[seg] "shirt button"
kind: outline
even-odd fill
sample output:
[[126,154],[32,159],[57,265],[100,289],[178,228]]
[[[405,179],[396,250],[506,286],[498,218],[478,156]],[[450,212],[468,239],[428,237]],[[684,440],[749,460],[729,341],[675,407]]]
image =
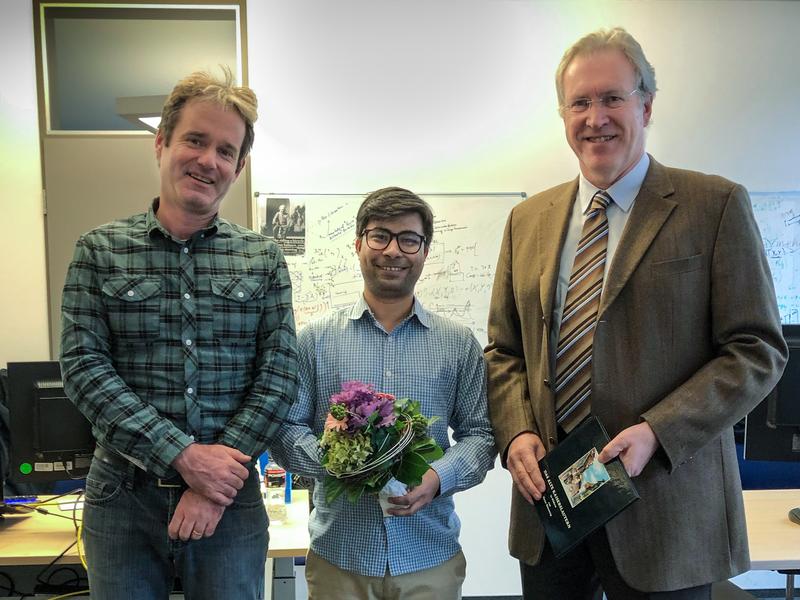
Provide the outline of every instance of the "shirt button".
[[194,391],[192,387],[188,387],[186,391],[187,391],[187,394],[192,395]]
[[184,253],[187,254],[189,253],[189,251],[188,247],[184,247],[183,250]]
[[186,346],[190,346],[192,345],[192,341],[191,339],[187,339],[185,342]]
[[237,295],[239,298],[243,298],[244,297],[244,293],[241,291],[240,290],[237,294]]
[[188,300],[189,299],[191,298],[191,295],[188,293],[184,293],[184,298]]
[[392,372],[389,370],[386,371],[386,376],[389,377],[393,376],[392,375]]
[[133,297],[135,294],[136,293],[132,290],[129,290],[127,293],[127,294],[129,297]]

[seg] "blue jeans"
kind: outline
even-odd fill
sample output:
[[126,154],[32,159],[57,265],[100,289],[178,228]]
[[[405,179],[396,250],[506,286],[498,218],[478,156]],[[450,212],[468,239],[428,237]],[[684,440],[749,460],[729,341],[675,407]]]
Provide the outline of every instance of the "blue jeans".
[[182,581],[185,597],[189,600],[215,600],[221,598],[244,600],[262,600],[264,596],[264,571],[268,540],[268,522],[256,471],[252,470],[250,478],[239,492],[233,504],[227,508],[212,537],[184,542],[169,539],[167,528],[184,488],[158,488],[157,480],[132,466],[121,471],[94,459],[87,477],[85,506],[83,517],[83,535],[88,565],[89,584],[93,600],[166,600],[177,575]]

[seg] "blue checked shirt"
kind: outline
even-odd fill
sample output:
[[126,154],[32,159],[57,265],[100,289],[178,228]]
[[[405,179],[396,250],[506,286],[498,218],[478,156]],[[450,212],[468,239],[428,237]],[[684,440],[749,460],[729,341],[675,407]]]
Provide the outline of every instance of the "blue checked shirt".
[[[345,570],[369,576],[399,575],[434,567],[453,557],[461,549],[458,541],[460,522],[454,511],[452,494],[480,483],[494,463],[495,448],[487,412],[485,364],[479,344],[466,327],[427,311],[416,301],[411,315],[389,334],[377,323],[363,298],[351,308],[341,310],[308,325],[299,335],[300,393],[271,449],[277,461],[296,473],[316,478],[314,506],[309,525],[312,550],[324,559]],[[342,495],[330,506],[326,504],[318,438],[323,429],[331,395],[340,391],[342,382],[356,380],[372,384],[376,390],[420,401],[423,415],[441,417],[431,428],[431,434],[445,450],[445,456],[431,464],[441,480],[440,494],[430,504],[411,517],[384,517],[376,496],[365,496],[353,505]],[[454,445],[449,445],[448,426],[453,430]]]
[[291,302],[291,285],[281,249],[260,235],[218,218],[186,241],[175,240],[155,217],[158,199],[147,213],[102,226],[80,237],[66,279],[62,304],[61,364],[66,393],[90,421],[97,441],[159,477],[173,477],[172,461],[192,441],[223,444],[257,457],[272,439],[288,411],[296,392],[296,343]]

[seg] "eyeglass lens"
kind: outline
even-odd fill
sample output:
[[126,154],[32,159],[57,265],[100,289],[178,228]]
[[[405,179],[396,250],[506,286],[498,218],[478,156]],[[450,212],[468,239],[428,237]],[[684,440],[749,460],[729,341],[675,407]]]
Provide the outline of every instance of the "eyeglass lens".
[[408,231],[400,232],[396,234],[382,228],[376,228],[365,231],[368,246],[374,250],[383,250],[389,246],[392,240],[396,238],[398,242],[398,246],[403,253],[413,254],[418,252],[424,239],[424,237],[414,232]]

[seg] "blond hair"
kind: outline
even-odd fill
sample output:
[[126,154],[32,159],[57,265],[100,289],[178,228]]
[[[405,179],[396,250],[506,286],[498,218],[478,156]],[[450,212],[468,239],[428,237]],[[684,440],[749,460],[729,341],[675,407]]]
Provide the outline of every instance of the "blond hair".
[[230,67],[222,66],[224,80],[205,72],[199,71],[186,76],[178,82],[165,102],[162,112],[159,130],[164,140],[165,145],[169,145],[173,131],[178,121],[180,113],[186,102],[193,99],[217,103],[226,110],[232,108],[242,117],[245,124],[245,134],[237,161],[237,170],[241,169],[253,143],[254,137],[254,124],[257,119],[257,99],[255,93],[247,86],[236,86]]

